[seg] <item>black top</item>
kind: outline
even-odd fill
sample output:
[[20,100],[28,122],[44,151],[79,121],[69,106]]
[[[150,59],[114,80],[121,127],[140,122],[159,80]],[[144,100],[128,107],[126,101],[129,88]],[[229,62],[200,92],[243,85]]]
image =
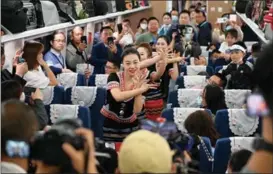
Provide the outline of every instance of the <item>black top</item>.
[[[163,95],[162,96],[165,101],[168,97],[169,87],[170,77],[171,79],[170,73],[172,73],[173,69],[173,64],[168,64],[166,67],[164,74],[161,76],[160,81],[161,81],[160,85],[160,89]],[[149,66],[149,71],[151,72],[156,71],[156,67],[155,66],[151,66],[150,68]]]
[[234,64],[235,63],[230,63],[226,69],[222,71],[222,74],[228,78],[229,76],[230,78],[227,85],[227,89],[251,89],[251,77],[252,69],[249,64],[252,64],[249,62],[247,62],[240,65]]
[[8,80],[14,80],[18,82],[23,87],[25,86],[26,82],[23,78],[19,76],[14,73],[16,71],[14,67],[13,69],[13,74],[10,73],[7,69],[1,70],[1,80],[2,82]]
[[144,112],[138,113],[133,113],[134,103],[134,98],[131,98],[125,101],[119,102],[117,102],[114,98],[111,93],[111,89],[116,88],[120,88],[121,92],[125,90],[124,76],[124,72],[117,72],[119,73],[114,73],[110,74],[108,78],[107,91],[107,98],[106,105],[102,108],[101,113],[105,116],[104,127],[104,133],[106,132],[109,134],[128,134],[137,129],[139,124],[139,120],[141,116],[144,116]]

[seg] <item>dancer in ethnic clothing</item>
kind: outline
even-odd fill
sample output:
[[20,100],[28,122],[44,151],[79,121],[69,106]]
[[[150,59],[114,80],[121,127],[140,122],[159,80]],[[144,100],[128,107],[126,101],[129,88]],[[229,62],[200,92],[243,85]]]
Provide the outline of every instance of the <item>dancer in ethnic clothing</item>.
[[143,99],[142,94],[146,92],[148,89],[153,88],[154,85],[148,84],[144,76],[141,76],[139,64],[140,60],[140,56],[136,49],[132,48],[129,48],[123,51],[122,58],[123,62],[124,70],[117,73],[113,73],[109,75],[108,79],[107,100],[106,105],[101,109],[101,113],[105,116],[104,127],[103,125],[104,139],[105,141],[120,142],[128,135],[132,132],[139,129],[139,119],[144,118]]
[[149,72],[149,77],[146,77],[151,81],[148,83],[155,84],[158,86],[154,89],[149,89],[145,94],[145,114],[146,118],[150,119],[155,121],[159,116],[160,118],[164,105],[163,96],[162,91],[160,86],[161,82],[160,77],[164,74],[167,62],[167,55],[161,48],[158,53],[154,58],[150,58],[152,57],[152,50],[149,44],[147,43],[141,43],[137,48],[138,52],[139,52],[141,57],[141,61],[144,62],[148,59],[154,59],[158,57],[159,57],[158,62],[157,60],[156,64],[152,65],[147,68],[140,69],[145,75],[148,70]]

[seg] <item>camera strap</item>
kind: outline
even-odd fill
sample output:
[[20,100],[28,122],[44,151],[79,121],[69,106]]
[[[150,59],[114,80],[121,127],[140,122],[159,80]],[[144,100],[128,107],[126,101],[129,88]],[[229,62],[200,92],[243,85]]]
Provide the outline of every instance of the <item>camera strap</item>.
[[87,148],[85,153],[84,156],[84,174],[88,174],[88,170],[89,160],[89,155],[90,151],[88,146],[85,148]]

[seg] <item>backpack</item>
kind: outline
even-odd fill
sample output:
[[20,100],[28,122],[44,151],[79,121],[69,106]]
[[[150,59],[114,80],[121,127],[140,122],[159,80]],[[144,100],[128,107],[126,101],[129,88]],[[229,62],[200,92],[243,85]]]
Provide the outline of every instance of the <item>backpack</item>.
[[245,10],[249,0],[237,0],[236,3],[235,7],[237,12],[241,13],[245,13]]
[[2,0],[1,3],[1,21],[2,25],[6,28],[12,33],[19,33],[25,31],[26,31],[27,21],[27,11],[23,6],[23,2],[20,0]]

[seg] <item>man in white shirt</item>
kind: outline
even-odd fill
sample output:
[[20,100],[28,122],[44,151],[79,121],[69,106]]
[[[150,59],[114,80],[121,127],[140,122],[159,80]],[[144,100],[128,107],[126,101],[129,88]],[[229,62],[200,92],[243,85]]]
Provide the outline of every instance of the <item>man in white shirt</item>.
[[225,42],[222,43],[219,49],[219,50],[222,54],[221,53],[221,57],[226,58],[224,59],[229,60],[230,58],[229,50],[232,45],[236,42],[237,42],[238,37],[238,33],[236,29],[230,28],[232,29],[227,30],[226,34],[225,35],[226,37]]
[[116,36],[116,43],[118,43],[123,46],[129,45],[134,43],[135,39],[134,34],[131,28],[131,23],[129,19],[124,19],[122,23],[122,32],[120,34],[116,33],[114,33],[114,36]]

